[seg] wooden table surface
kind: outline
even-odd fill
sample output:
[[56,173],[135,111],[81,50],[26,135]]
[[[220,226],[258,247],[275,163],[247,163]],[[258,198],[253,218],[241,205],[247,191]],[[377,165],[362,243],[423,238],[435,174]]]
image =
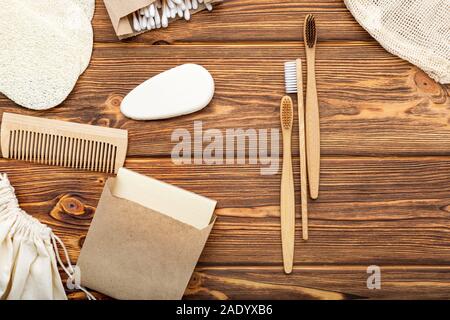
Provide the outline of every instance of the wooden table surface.
[[[341,0],[226,0],[211,13],[199,13],[190,23],[176,22],[167,30],[152,32],[120,43],[116,38],[102,1],[98,0],[94,19],[95,45],[91,65],[81,77],[75,89],[63,105],[45,112],[34,112],[19,107],[0,95],[1,112],[10,112],[127,129],[129,134],[128,168],[218,200],[218,219],[185,294],[186,299],[332,299],[375,298],[450,298],[450,86],[439,85],[414,66],[388,53],[357,24]],[[194,120],[202,120],[204,129],[249,128],[279,128],[279,101],[284,92],[283,62],[304,56],[301,28],[306,13],[315,13],[318,23],[317,76],[320,105],[323,155],[320,199],[310,203],[310,241],[301,241],[300,209],[298,210],[294,273],[288,276],[283,273],[280,237],[279,194],[280,175],[260,176],[260,165],[195,165],[177,166],[171,162],[171,132],[179,127],[192,131]],[[0,171],[8,173],[22,207],[31,214],[50,226],[69,248],[71,258],[76,261],[106,179],[106,174],[31,164],[19,161],[1,159]],[[187,62],[200,63],[210,70],[216,82],[216,96],[207,108],[195,114],[165,121],[138,122],[127,119],[119,111],[120,100],[134,87],[148,78],[169,68]],[[367,290],[368,265],[379,265],[382,272],[382,290]],[[299,201],[298,176],[298,147],[294,151],[297,205]],[[67,292],[72,299],[84,298],[82,293]],[[298,134],[294,134],[294,146],[298,146]]]

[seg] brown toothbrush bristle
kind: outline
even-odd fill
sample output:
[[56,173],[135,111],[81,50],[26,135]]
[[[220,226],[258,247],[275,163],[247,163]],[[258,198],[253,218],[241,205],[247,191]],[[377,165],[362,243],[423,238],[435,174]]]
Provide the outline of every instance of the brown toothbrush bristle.
[[305,20],[305,29],[304,34],[306,42],[309,48],[315,47],[314,46],[316,42],[317,38],[317,36],[315,18],[312,14],[308,14]]
[[281,119],[283,128],[287,130],[291,129],[293,120],[293,103],[291,98],[287,96],[286,96],[282,98],[281,107]]

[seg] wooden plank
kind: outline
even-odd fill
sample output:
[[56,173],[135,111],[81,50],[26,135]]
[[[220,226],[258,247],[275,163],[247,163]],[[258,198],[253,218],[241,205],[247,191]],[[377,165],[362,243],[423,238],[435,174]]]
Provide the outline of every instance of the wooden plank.
[[413,266],[409,267],[397,266],[381,266],[381,290],[368,290],[367,285],[367,266],[312,266],[296,267],[291,275],[285,275],[280,268],[251,266],[253,267],[201,267],[197,269],[192,278],[185,295],[185,299],[284,299],[288,300],[305,299],[331,299],[335,300],[348,299],[450,299],[450,270],[449,266],[441,267],[435,267]]
[[[351,266],[307,266],[295,267],[292,275],[285,275],[280,267],[248,266],[197,267],[185,292],[184,299],[189,300],[207,299],[222,300],[297,300],[301,299],[316,300],[389,299],[450,299],[450,268],[446,266],[381,266],[381,290],[368,290],[367,285],[367,266],[349,265]],[[77,291],[68,292],[70,299],[85,299],[84,293]],[[95,292],[95,296],[100,299],[108,298]]]
[[[212,42],[275,41],[300,41],[303,37],[302,32],[303,20],[307,13],[315,13],[317,20],[320,40],[366,40],[371,38],[355,20],[345,6],[342,0],[321,0],[317,1],[297,0],[226,0],[216,7],[213,12],[204,12],[194,16],[189,23],[182,21],[171,23],[169,28],[145,33],[126,42],[157,43]],[[118,42],[103,2],[103,1],[97,1],[93,25],[96,42]]]
[[[310,242],[301,242],[300,219],[297,224],[296,264],[330,265],[334,264],[387,265],[444,265],[450,263],[450,256],[448,224],[450,179],[450,159],[446,157],[427,158],[357,158],[353,159],[337,158],[324,158],[321,195],[319,201],[310,203]],[[259,166],[174,166],[169,159],[130,159],[125,165],[129,168],[215,199],[219,201],[218,220],[200,260],[202,265],[260,265],[281,266],[279,211],[279,175],[260,177]],[[30,165],[23,162],[0,160],[0,170],[9,174],[23,208],[54,229],[63,239],[70,250],[72,258],[76,260],[107,175],[61,168]],[[298,179],[297,165],[295,175]]]
[[[284,93],[283,63],[298,56],[304,57],[303,47],[296,44],[243,46],[239,45],[196,45],[171,47],[169,56],[167,47],[124,44],[110,45],[96,45],[91,66],[80,79],[76,88],[63,105],[45,112],[30,111],[16,106],[4,96],[0,97],[1,111],[18,112],[26,114],[129,129],[130,140],[128,156],[168,156],[176,142],[170,141],[174,129],[185,128],[192,133],[194,121],[201,120],[205,130],[215,128],[224,133],[227,128],[260,129],[279,128],[279,100]],[[438,85],[417,68],[389,54],[374,42],[339,42],[321,44],[318,49],[317,75],[321,117],[322,145],[322,155],[450,155],[450,86]],[[216,80],[216,95],[211,104],[204,110],[195,114],[165,121],[141,122],[126,119],[119,111],[121,99],[134,87],[149,77],[176,65],[188,62],[201,63],[210,70]],[[298,146],[297,133],[294,137],[294,148]]]

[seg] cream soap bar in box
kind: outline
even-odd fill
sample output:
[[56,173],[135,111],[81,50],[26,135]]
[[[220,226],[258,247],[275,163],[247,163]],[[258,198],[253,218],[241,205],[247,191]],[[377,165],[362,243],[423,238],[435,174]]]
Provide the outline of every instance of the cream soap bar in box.
[[203,229],[209,225],[212,219],[216,201],[207,198],[182,189],[124,168],[120,168],[114,185],[111,192],[117,197],[129,200],[136,203],[199,229]]
[[216,218],[213,212],[216,205],[215,201],[121,167],[116,178],[111,178],[107,180],[79,257],[77,265],[80,271],[81,283],[84,287],[97,291],[117,299],[140,299],[165,300],[181,299],[215,222]]

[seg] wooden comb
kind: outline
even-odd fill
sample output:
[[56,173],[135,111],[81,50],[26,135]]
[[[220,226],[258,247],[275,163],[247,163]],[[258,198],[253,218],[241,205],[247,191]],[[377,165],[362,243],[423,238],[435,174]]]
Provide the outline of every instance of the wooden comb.
[[49,165],[69,167],[78,169],[111,173],[117,173],[118,169],[123,166],[126,156],[128,136],[128,132],[124,130],[68,122],[8,113],[4,113],[1,125],[1,148],[3,157]]

